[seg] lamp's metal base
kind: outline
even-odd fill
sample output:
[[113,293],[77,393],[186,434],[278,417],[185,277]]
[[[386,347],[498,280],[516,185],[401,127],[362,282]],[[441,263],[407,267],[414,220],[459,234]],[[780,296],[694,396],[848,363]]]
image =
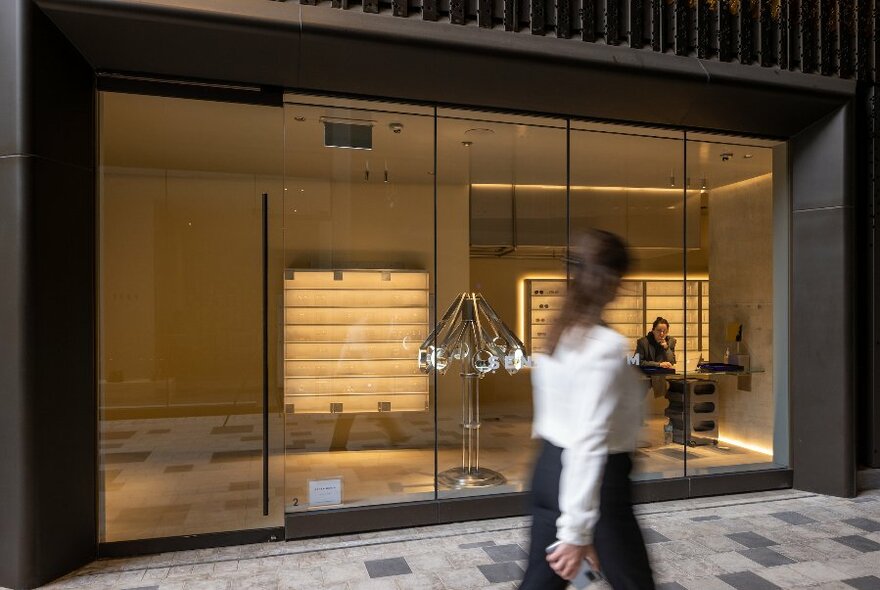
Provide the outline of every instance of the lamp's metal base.
[[506,483],[506,478],[498,472],[487,468],[469,469],[461,467],[458,467],[449,469],[438,474],[438,481],[441,485],[455,489],[478,487],[485,487],[498,485]]

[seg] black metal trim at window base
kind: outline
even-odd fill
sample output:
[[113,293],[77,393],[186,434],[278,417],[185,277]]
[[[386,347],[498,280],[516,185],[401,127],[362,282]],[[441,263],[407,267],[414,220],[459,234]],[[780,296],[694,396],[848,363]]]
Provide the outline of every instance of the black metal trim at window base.
[[114,558],[163,553],[170,552],[251,544],[280,541],[284,539],[284,527],[259,528],[258,529],[201,534],[148,539],[98,543],[98,558]]
[[[285,519],[287,540],[441,524],[527,515],[528,511],[529,492],[512,493],[372,506],[288,513]],[[761,470],[761,471],[703,475],[633,482],[633,500],[635,504],[684,499],[693,497],[773,490],[790,488],[792,484],[792,471],[788,469]]]

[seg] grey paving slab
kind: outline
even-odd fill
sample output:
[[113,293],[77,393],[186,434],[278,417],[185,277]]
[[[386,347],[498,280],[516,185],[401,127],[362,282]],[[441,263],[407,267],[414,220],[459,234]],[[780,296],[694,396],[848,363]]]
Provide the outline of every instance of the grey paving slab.
[[[509,518],[284,542],[258,544],[97,561],[45,588],[55,590],[90,588],[97,590],[275,590],[515,590],[525,568],[530,522],[528,517]],[[659,590],[725,590],[736,589],[831,590],[877,588],[880,571],[880,530],[870,532],[880,520],[880,489],[866,491],[857,501],[786,490],[648,504],[636,507]],[[251,510],[259,510],[247,494],[259,479],[244,475],[233,478],[222,487],[227,496],[218,501],[218,514],[226,502]],[[227,454],[178,457],[176,465],[193,464],[195,473],[203,462],[246,461],[251,451],[228,449]],[[190,504],[163,505],[162,519],[188,519]],[[145,505],[127,512],[128,517],[144,520],[156,519],[156,507]],[[123,481],[122,469],[140,469],[144,463],[120,464],[106,471],[105,477]],[[214,439],[237,441],[242,435],[232,434]],[[597,584],[594,590],[608,590],[607,584]],[[386,565],[367,569],[368,562]],[[131,437],[134,443],[143,431]]]
[[521,580],[524,574],[523,569],[515,563],[505,562],[507,563],[497,563],[477,566],[487,580],[491,583],[512,582]]
[[495,546],[495,541],[489,540],[487,541],[482,541],[470,543],[460,544],[458,547],[461,549],[465,549],[480,548],[490,546]]
[[739,590],[781,590],[780,587],[752,572],[740,572],[736,573],[723,574],[718,576],[721,580]]
[[765,567],[771,567],[796,563],[795,560],[780,554],[767,547],[759,547],[750,549],[738,551],[738,553]]
[[864,553],[869,552],[880,551],[880,543],[859,535],[847,535],[849,536],[835,537],[833,540],[852,548],[856,549]]
[[486,546],[481,549],[496,563],[504,562],[508,562],[528,559],[528,555],[519,545],[513,544],[508,545]]
[[880,579],[876,576],[866,576],[843,580],[843,583],[859,590],[880,590]]
[[727,534],[727,537],[749,548],[765,547],[778,544],[776,542],[757,533],[753,532],[740,532],[736,533]]
[[651,528],[643,528],[642,533],[645,543],[648,544],[667,542],[671,540],[662,534]]
[[867,518],[863,518],[854,518],[842,520],[847,524],[863,530],[867,532],[875,532],[880,531],[880,522]]
[[404,558],[400,557],[363,561],[370,578],[376,578],[408,574],[412,574],[412,571]]
[[816,520],[798,512],[788,511],[782,512],[771,513],[772,516],[789,524],[798,525],[818,522]]

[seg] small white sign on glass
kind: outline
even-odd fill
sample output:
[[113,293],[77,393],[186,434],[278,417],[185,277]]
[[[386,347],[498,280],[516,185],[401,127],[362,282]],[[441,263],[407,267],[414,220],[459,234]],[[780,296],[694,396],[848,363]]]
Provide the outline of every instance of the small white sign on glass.
[[342,489],[343,485],[341,477],[329,479],[313,480],[308,480],[309,492],[309,507],[325,506],[329,506],[342,504]]

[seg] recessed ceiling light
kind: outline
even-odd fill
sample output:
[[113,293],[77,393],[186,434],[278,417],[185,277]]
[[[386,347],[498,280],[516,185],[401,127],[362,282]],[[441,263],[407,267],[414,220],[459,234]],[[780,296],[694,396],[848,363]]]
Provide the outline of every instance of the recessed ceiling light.
[[754,156],[751,154],[744,154],[744,159],[750,159]]
[[471,147],[471,146],[473,142],[469,141],[462,141],[461,144],[465,147]]
[[482,136],[487,135],[491,135],[495,133],[493,129],[487,128],[472,128],[465,131],[465,135],[478,135]]

